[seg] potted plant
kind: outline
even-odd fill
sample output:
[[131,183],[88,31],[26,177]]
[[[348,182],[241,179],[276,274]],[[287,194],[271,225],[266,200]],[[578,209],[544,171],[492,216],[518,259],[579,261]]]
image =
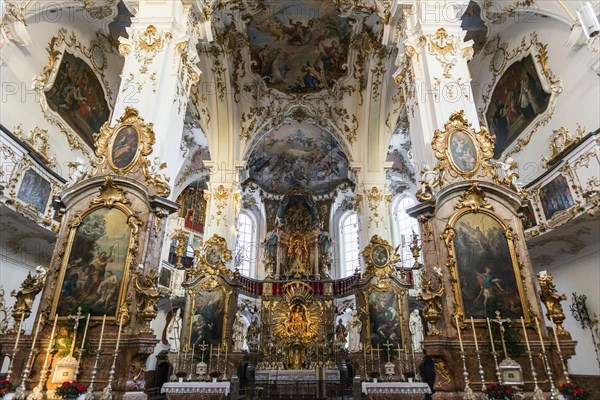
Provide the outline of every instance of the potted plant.
[[380,373],[377,371],[373,371],[369,374],[372,379],[374,383],[377,383],[379,376],[380,378]]
[[4,398],[9,399],[7,398],[12,398],[13,393],[9,393],[11,392],[15,389],[13,384],[8,380],[6,379],[2,379],[4,380],[0,380],[0,399]]
[[218,371],[211,371],[209,374],[209,375],[212,379],[213,382],[217,382],[217,380],[221,375],[222,374]]
[[179,382],[181,383],[186,378],[187,374],[185,371],[177,371],[176,374],[175,374],[178,379]]
[[567,400],[586,400],[590,393],[584,389],[571,383],[566,383],[561,386],[559,390],[562,395],[564,395]]
[[64,399],[76,399],[85,393],[88,388],[84,385],[78,384],[75,380],[71,382],[63,382],[63,384],[57,388],[55,392],[55,396]]
[[488,386],[483,392],[489,400],[516,400],[516,391],[514,388],[497,384],[492,384]]

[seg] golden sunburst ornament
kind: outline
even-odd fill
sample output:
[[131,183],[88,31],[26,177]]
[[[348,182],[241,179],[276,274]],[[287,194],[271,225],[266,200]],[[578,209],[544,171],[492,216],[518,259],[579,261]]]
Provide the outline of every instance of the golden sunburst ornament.
[[320,303],[313,301],[312,290],[306,283],[295,281],[287,284],[283,287],[284,293],[284,301],[279,302],[275,307],[274,311],[275,333],[278,339],[286,343],[299,343],[307,344],[314,341],[318,334],[319,328],[319,324],[322,314],[322,308]]

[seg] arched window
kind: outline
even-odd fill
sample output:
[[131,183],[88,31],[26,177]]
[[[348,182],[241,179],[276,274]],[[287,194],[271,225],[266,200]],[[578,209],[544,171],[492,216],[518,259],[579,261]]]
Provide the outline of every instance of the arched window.
[[256,273],[256,224],[253,218],[246,212],[241,212],[238,217],[236,225],[237,230],[237,234],[235,252],[235,265],[241,274],[246,276],[253,277]]
[[358,217],[355,212],[349,212],[342,216],[340,220],[340,265],[341,277],[346,277],[352,275],[359,266],[359,232]]
[[401,245],[400,249],[402,257],[402,266],[407,267],[411,266],[415,263],[409,248],[411,244],[411,236],[413,231],[419,235],[419,228],[418,221],[407,214],[406,210],[416,203],[414,199],[408,196],[402,196],[404,197],[397,198],[393,205],[393,229],[395,245]]

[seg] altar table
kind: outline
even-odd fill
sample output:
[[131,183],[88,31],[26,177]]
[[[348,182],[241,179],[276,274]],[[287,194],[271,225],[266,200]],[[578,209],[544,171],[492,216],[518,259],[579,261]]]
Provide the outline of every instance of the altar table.
[[230,382],[169,382],[162,385],[161,393],[165,393],[169,400],[187,400],[192,399],[205,400],[221,400],[226,398],[230,390]]
[[[288,370],[255,370],[255,382],[267,382],[271,383],[282,382],[314,382],[319,380],[316,370],[312,369],[305,370],[307,369],[295,370],[292,369]],[[324,379],[327,381],[335,381],[339,382],[340,378],[340,371],[336,369],[329,369],[325,371]]]
[[379,382],[375,383],[371,382],[362,382],[362,392],[366,394],[368,399],[375,399],[379,400],[388,399],[409,399],[422,400],[425,394],[431,394],[430,388],[426,383],[420,382]]

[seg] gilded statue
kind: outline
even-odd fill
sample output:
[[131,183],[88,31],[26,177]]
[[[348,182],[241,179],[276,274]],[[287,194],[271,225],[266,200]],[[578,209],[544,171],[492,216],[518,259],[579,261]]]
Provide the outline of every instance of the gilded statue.
[[306,264],[305,257],[308,252],[306,241],[304,238],[294,237],[290,242],[288,249],[288,260],[290,260],[290,264],[291,270],[298,274],[306,274]]
[[442,299],[444,291],[444,285],[440,267],[434,268],[434,277],[438,284],[434,284],[434,279],[429,277],[424,274],[423,276],[422,285],[423,290],[418,299],[422,302],[424,306],[423,315],[425,318],[431,325],[430,335],[437,336],[442,333],[437,328],[437,323],[441,317],[443,312]]
[[142,333],[152,333],[150,326],[151,321],[155,318],[158,312],[157,301],[164,294],[162,289],[158,287],[158,269],[155,267],[150,270],[147,276],[140,271],[135,276],[134,281],[134,285],[137,295],[138,301],[137,310],[139,314],[145,322],[145,327],[138,332]]
[[287,329],[289,334],[298,334],[300,335],[308,331],[308,321],[306,317],[306,313],[302,305],[296,304],[291,308],[288,320]]
[[[12,311],[12,315],[15,321],[20,321],[23,316],[23,320],[30,316],[32,306],[36,296],[43,288],[46,280],[47,270],[41,266],[37,266],[35,270],[34,276],[29,273],[21,285],[21,290],[17,291],[13,290],[11,296],[15,297],[16,301]],[[8,332],[15,333],[19,329],[16,323],[15,326]]]
[[552,274],[544,271],[537,274],[539,283],[541,290],[539,291],[540,297],[547,309],[547,317],[556,324],[557,334],[560,335],[568,335],[568,332],[563,328],[562,324],[565,319],[565,315],[560,302],[567,299],[566,294],[558,295],[556,288],[552,280]]

